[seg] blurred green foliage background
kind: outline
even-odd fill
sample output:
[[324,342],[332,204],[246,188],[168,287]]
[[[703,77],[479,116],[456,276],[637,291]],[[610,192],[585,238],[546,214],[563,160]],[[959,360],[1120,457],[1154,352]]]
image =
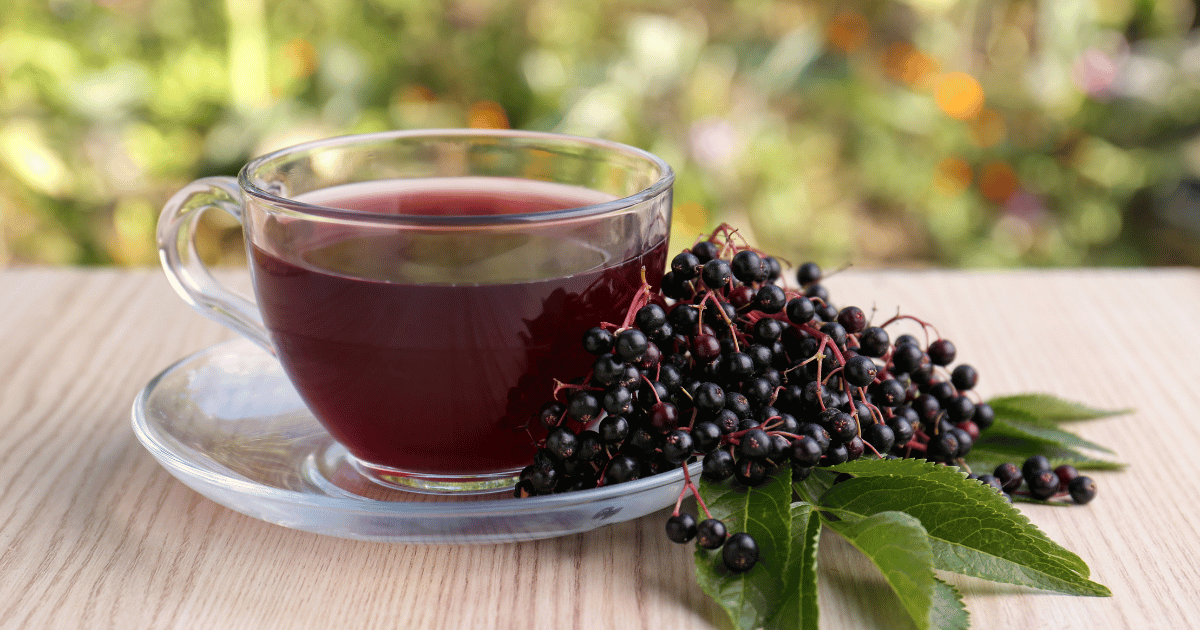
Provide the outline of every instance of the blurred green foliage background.
[[[824,264],[990,266],[1200,264],[1200,51],[1196,8],[1191,0],[911,0],[907,2],[555,0],[8,0],[0,18],[0,264],[154,264],[156,214],[171,193],[198,176],[233,173],[251,156],[296,142],[339,134],[401,128],[478,126],[554,130],[621,141],[658,153],[677,169],[675,238],[681,244],[727,220],[763,248],[794,261],[814,259]],[[207,213],[201,242],[210,260],[233,263],[244,255],[237,225],[220,213]]]

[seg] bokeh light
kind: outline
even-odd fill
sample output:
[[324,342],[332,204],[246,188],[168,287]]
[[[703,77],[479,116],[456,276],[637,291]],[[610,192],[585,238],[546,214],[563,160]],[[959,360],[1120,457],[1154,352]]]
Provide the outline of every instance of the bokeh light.
[[[827,266],[920,265],[964,266],[1200,264],[1200,41],[1194,1],[1176,0],[964,3],[956,0],[661,3],[639,0],[566,3],[543,0],[430,3],[396,0],[366,3],[250,0],[213,3],[199,0],[11,0],[0,14],[0,265],[47,264],[153,265],[155,215],[172,193],[196,177],[234,173],[253,155],[297,142],[335,135],[394,129],[465,127],[547,130],[603,137],[651,150],[670,162],[676,171],[675,233],[680,247],[726,220],[763,248],[795,261],[813,259]],[[212,262],[236,264],[244,254],[238,225],[221,213],[207,213],[201,225],[201,253]]]

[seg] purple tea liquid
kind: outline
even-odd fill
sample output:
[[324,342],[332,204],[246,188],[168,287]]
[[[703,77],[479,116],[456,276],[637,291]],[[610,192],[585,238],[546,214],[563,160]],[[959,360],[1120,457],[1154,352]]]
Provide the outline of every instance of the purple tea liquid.
[[[408,233],[363,236],[331,231],[314,237],[297,265],[252,246],[251,260],[259,306],[285,370],[308,405],[334,437],[362,461],[419,474],[485,474],[516,470],[530,461],[535,450],[530,434],[543,437],[544,431],[532,417],[551,396],[554,380],[586,375],[591,360],[579,343],[585,330],[601,321],[621,323],[629,298],[640,288],[642,266],[650,283],[658,285],[666,265],[666,241],[603,269],[603,254],[583,248],[578,270],[531,272],[522,247],[580,252],[579,244],[513,237],[479,247],[466,242],[459,252],[444,241],[424,242]],[[373,212],[430,215],[485,215],[538,212],[597,203],[596,192],[559,185],[532,186],[380,190],[337,196],[322,190],[320,204]],[[432,282],[444,270],[473,265],[489,268],[500,280],[481,283]],[[413,256],[434,256],[435,264],[410,266]]]

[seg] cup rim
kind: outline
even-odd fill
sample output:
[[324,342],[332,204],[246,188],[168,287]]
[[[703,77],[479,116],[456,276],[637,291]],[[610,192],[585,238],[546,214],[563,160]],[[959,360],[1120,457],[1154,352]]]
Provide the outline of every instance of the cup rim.
[[[239,188],[261,201],[298,213],[333,219],[416,225],[497,225],[546,222],[598,216],[628,209],[658,196],[672,186],[675,176],[673,169],[661,158],[647,151],[615,141],[551,132],[529,131],[505,129],[437,129],[401,130],[337,136],[293,145],[273,151],[253,159],[242,168],[238,176]],[[601,203],[549,211],[500,215],[448,215],[436,216],[397,214],[381,214],[367,211],[323,206],[276,195],[254,184],[250,174],[270,161],[298,152],[355,144],[421,137],[477,137],[539,139],[573,142],[598,148],[630,154],[645,160],[659,168],[660,176],[654,183],[632,195]]]

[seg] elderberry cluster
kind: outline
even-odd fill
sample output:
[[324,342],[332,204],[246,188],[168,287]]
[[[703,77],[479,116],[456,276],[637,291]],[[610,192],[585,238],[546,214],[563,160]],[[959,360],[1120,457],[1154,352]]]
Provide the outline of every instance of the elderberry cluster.
[[[695,539],[702,548],[723,548],[724,565],[734,572],[749,570],[757,562],[757,545],[747,533],[727,535],[726,524],[710,515],[687,471],[687,464],[702,458],[704,479],[720,481],[732,478],[749,487],[762,483],[774,467],[790,466],[796,480],[808,475],[814,467],[834,465],[862,457],[918,457],[941,463],[960,463],[978,437],[994,421],[994,410],[973,393],[979,373],[967,363],[951,368],[957,353],[954,343],[939,336],[933,326],[908,315],[896,315],[875,326],[858,306],[834,307],[817,264],[807,262],[796,269],[797,289],[782,287],[782,266],[777,259],[733,242],[737,233],[722,225],[710,238],[675,256],[658,292],[647,286],[634,297],[623,324],[601,323],[582,336],[583,347],[595,357],[588,376],[558,385],[537,419],[550,430],[533,463],[522,471],[515,495],[526,496],[618,484],[684,466],[685,492],[692,492],[707,518],[699,523],[677,507],[665,526],[670,540],[682,543]],[[904,319],[918,323],[925,341],[907,333],[894,339],[886,328]]]

